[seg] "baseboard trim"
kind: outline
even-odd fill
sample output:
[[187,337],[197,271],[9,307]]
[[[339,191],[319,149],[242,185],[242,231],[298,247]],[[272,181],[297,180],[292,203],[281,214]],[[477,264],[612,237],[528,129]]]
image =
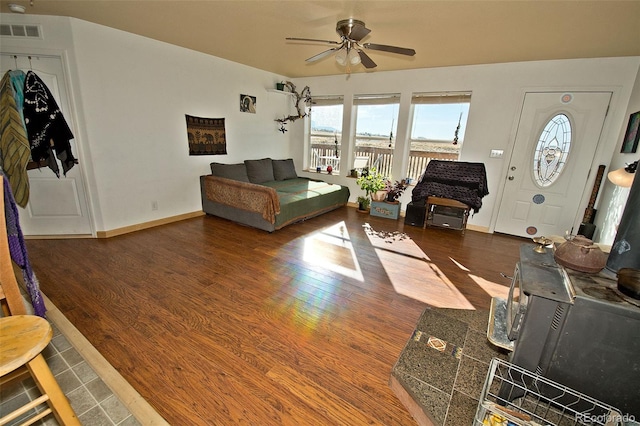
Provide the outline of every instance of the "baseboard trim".
[[475,225],[467,223],[466,229],[469,230],[485,233],[491,233],[488,227],[480,226]]
[[206,214],[202,211],[198,211],[194,212],[183,214],[160,219],[148,222],[141,223],[129,226],[106,231],[99,231],[95,234],[97,238],[109,238],[129,233],[151,228],[167,224],[201,216]]
[[42,240],[47,239],[89,239],[94,237],[90,234],[57,234],[55,235],[25,235],[24,238],[25,240],[34,239]]

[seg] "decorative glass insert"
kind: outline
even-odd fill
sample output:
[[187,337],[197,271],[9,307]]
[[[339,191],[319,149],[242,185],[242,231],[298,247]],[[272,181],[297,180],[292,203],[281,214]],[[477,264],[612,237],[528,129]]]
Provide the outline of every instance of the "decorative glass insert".
[[565,166],[571,145],[572,133],[571,124],[568,118],[565,114],[558,114],[551,118],[542,131],[535,149],[533,161],[533,172],[534,180],[539,187],[547,187],[553,184],[560,176]]

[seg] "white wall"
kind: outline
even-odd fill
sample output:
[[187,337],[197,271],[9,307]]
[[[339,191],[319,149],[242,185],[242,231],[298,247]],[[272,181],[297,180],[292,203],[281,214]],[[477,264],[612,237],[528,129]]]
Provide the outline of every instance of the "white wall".
[[[619,139],[620,128],[626,125],[627,107],[640,65],[640,57],[591,59],[515,63],[371,73],[298,79],[295,84],[311,86],[312,95],[343,94],[347,100],[355,94],[380,93],[401,93],[399,124],[408,122],[409,108],[403,106],[409,105],[412,92],[471,91],[472,96],[461,160],[486,163],[490,194],[483,199],[483,206],[479,212],[469,219],[469,223],[481,228],[493,229],[497,213],[497,206],[501,198],[519,114],[526,91],[569,91],[602,90],[613,92],[613,98],[594,163],[583,167],[593,166],[595,171],[599,164],[609,164]],[[353,199],[362,193],[353,179],[334,177],[329,179],[350,186]],[[585,210],[596,175],[594,171],[587,185],[580,212]],[[395,150],[402,149],[402,138],[409,129],[398,128]],[[489,158],[490,149],[503,149],[505,154],[502,159]],[[409,202],[411,194],[407,191],[402,198],[403,205]],[[296,128],[296,139],[302,139],[302,129]],[[295,154],[302,160],[302,152],[299,148]],[[405,177],[400,171],[394,179]],[[349,167],[343,167],[343,174],[348,173]]]
[[[290,135],[279,133],[275,118],[291,113],[291,103],[289,97],[268,92],[283,77],[211,56],[84,21],[69,18],[2,15],[2,22],[42,23],[44,40],[2,39],[2,49],[16,48],[31,52],[43,49],[57,49],[66,53],[72,98],[75,105],[76,141],[79,146],[79,157],[87,176],[96,231],[105,231],[201,210],[198,176],[209,172],[209,162],[216,161],[230,163],[250,158],[286,158],[290,150]],[[188,156],[185,114],[206,117],[225,117],[228,156]],[[240,94],[257,96],[257,114],[239,112]],[[158,203],[158,211],[152,211],[152,200]]]
[[[266,91],[283,77],[175,46],[75,19],[43,16],[2,15],[2,22],[39,23],[43,25],[44,40],[1,40],[1,48],[20,48],[26,51],[63,51],[67,62],[80,160],[86,172],[96,231],[104,231],[201,210],[198,176],[207,173],[211,161],[230,163],[250,158],[294,158],[299,169],[304,161],[304,127],[301,121],[289,124],[287,134],[278,133],[275,118],[294,112],[290,98]],[[471,91],[473,95],[461,160],[485,162],[487,168],[490,194],[483,200],[483,208],[469,221],[473,225],[492,230],[503,188],[517,120],[526,90],[611,90],[614,95],[594,164],[609,164],[619,145],[629,113],[629,98],[638,74],[640,57],[531,62],[341,75],[292,80],[300,88],[309,85],[313,95],[342,94],[349,100],[354,94],[377,93],[402,93],[399,124],[409,113],[409,98],[413,92]],[[228,156],[188,156],[184,114],[226,118]],[[258,114],[239,113],[239,94],[257,95]],[[352,201],[361,193],[354,180],[341,176],[328,176],[327,180],[351,186]],[[400,126],[397,133],[396,146],[401,148],[408,128]],[[491,149],[504,149],[504,159],[488,158]],[[610,204],[610,194],[601,194],[600,206]],[[592,186],[590,181],[585,192],[584,209]],[[151,201],[157,201],[159,209],[152,212]],[[410,200],[409,192],[402,199],[404,206]],[[628,160],[613,158],[621,164]]]

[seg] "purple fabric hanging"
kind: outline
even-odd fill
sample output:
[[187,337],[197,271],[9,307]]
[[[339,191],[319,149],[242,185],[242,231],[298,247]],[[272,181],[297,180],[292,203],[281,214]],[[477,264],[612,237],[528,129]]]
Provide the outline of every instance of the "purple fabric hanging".
[[8,180],[4,174],[1,172],[4,188],[5,218],[7,229],[7,236],[9,249],[12,260],[21,268],[30,298],[36,315],[45,318],[46,308],[39,287],[39,283],[30,264],[22,231],[20,227],[18,209],[11,190]]

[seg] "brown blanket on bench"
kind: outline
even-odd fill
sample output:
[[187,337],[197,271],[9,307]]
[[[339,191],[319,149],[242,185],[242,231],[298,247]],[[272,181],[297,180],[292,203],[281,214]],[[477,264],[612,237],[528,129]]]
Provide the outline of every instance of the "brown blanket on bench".
[[275,189],[260,185],[218,177],[212,176],[205,176],[205,191],[206,195],[209,200],[247,211],[261,213],[263,218],[271,223],[275,223],[275,216],[280,213],[280,202]]

